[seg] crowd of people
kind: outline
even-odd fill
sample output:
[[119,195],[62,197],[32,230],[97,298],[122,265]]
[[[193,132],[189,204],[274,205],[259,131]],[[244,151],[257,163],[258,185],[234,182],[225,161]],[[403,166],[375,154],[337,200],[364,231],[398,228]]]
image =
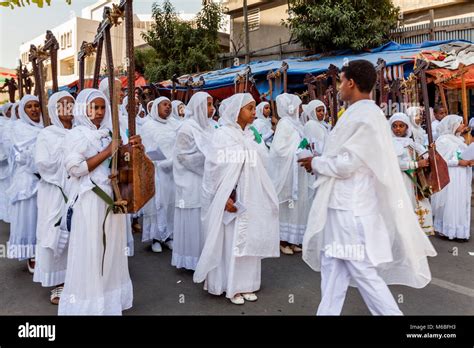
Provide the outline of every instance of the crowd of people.
[[[250,93],[239,93],[221,101],[217,111],[211,94],[202,91],[193,94],[188,104],[161,96],[142,108],[137,98],[133,112],[127,108],[128,98],[121,99],[120,118],[121,141],[146,150],[155,165],[155,195],[137,214],[112,214],[107,198],[114,197],[110,179],[110,165],[116,143],[112,140],[112,119],[107,78],[103,80],[98,89],[84,89],[74,98],[67,92],[56,92],[48,100],[48,110],[52,125],[44,127],[38,97],[26,94],[18,103],[2,105],[0,123],[0,219],[11,224],[7,249],[9,258],[26,261],[34,281],[52,289],[50,301],[58,306],[58,315],[119,315],[133,305],[133,289],[127,259],[133,256],[133,232],[141,231],[142,242],[150,244],[152,252],[161,252],[164,247],[172,250],[171,265],[194,272],[192,279],[212,295],[224,295],[235,305],[256,301],[262,278],[261,259],[301,253],[303,260],[313,269],[321,272],[321,301],[317,314],[322,315],[340,315],[348,286],[356,285],[372,314],[391,315],[402,314],[387,285],[396,283],[422,289],[431,279],[427,256],[437,255],[428,237],[436,232],[448,239],[469,240],[472,161],[461,159],[466,146],[462,135],[466,128],[461,117],[435,108],[436,120],[433,125],[437,149],[449,166],[450,184],[430,197],[420,188],[416,173],[429,166],[426,133],[422,126],[422,110],[417,106],[387,118],[370,97],[376,78],[375,68],[369,61],[355,60],[342,67],[340,96],[347,106],[334,127],[329,124],[326,105],[318,99],[304,105],[298,95],[283,93],[276,97],[277,118],[267,101],[257,104]],[[137,135],[128,137],[128,111],[136,114]]]

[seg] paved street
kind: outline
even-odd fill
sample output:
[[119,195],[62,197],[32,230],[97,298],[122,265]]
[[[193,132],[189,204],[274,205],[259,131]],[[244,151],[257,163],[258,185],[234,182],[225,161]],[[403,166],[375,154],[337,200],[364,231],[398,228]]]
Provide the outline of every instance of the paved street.
[[[202,284],[193,284],[191,272],[176,269],[170,265],[171,253],[168,249],[160,254],[152,253],[149,244],[144,244],[139,241],[141,235],[135,235],[135,256],[129,258],[130,272],[134,288],[134,306],[124,315],[186,315],[190,314],[215,315],[314,315],[320,300],[320,274],[312,271],[301,259],[301,254],[291,256],[283,255],[279,258],[262,260],[262,285],[257,302],[239,306],[231,304],[224,296],[215,297],[202,290]],[[392,293],[400,303],[401,310],[407,315],[474,315],[474,256],[469,256],[468,251],[474,252],[474,242],[461,243],[442,240],[436,237],[430,237],[438,253],[437,257],[429,259],[433,280],[425,289],[414,289],[402,286],[391,286]],[[32,282],[32,276],[28,273],[25,262],[1,258],[0,266],[0,315],[56,315],[57,307],[49,304],[49,289]],[[343,315],[363,315],[370,314],[356,288],[350,288],[343,311]],[[0,244],[4,247],[8,238],[9,226],[0,221]],[[457,248],[458,256],[453,256],[453,248]]]

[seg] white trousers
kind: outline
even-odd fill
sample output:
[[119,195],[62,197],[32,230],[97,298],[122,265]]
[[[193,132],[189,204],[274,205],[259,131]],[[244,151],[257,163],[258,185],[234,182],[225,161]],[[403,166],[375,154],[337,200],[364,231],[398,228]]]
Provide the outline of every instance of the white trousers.
[[367,259],[363,261],[344,260],[335,258],[327,257],[322,252],[321,257],[321,283],[322,297],[321,302],[318,308],[317,315],[340,315],[346,295],[347,290],[351,280],[356,284],[362,296],[372,315],[403,315],[384,280],[379,276],[376,269]]

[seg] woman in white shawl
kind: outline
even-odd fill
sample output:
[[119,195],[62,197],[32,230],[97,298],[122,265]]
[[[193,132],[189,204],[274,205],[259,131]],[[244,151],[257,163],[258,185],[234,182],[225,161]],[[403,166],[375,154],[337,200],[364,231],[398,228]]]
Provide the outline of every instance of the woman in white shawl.
[[61,232],[59,222],[64,212],[69,191],[68,176],[64,164],[64,155],[62,151],[62,146],[64,139],[68,134],[73,125],[73,118],[72,111],[74,104],[74,100],[70,93],[64,91],[55,93],[48,100],[48,112],[52,125],[43,129],[38,135],[35,154],[35,163],[41,178],[38,187],[38,210],[36,262],[33,281],[41,283],[43,287],[57,287],[51,291],[50,300],[52,304],[58,305],[66,273],[67,253],[64,249],[67,240]]
[[[8,110],[4,110],[7,117],[4,118],[3,126],[0,126],[0,157],[4,158],[0,165],[0,186],[1,192],[6,192],[0,199],[5,203],[0,203],[0,204],[4,204],[5,209],[3,211],[3,221],[10,223],[11,206],[7,192],[8,189],[11,183],[14,164],[14,159],[9,157],[10,151],[12,147],[11,138],[13,126],[18,119],[17,113],[19,102],[16,102],[11,105],[9,109],[10,115],[8,118]],[[0,219],[2,219],[1,215]]]
[[311,175],[297,164],[297,155],[308,143],[304,135],[304,131],[299,119],[299,108],[301,101],[296,95],[286,94],[279,95],[276,99],[278,113],[281,118],[278,123],[270,150],[269,160],[271,168],[269,172],[278,195],[280,206],[280,227],[281,251],[285,254],[291,254],[301,251],[300,245],[302,244],[310,205],[311,190],[309,186]]
[[176,128],[177,128],[181,125],[184,120],[185,110],[186,105],[181,101],[179,100],[175,100],[171,102],[172,108],[171,115],[168,120],[168,122]]
[[[427,197],[420,199],[419,196],[421,194],[415,183],[418,179],[416,174],[417,170],[429,166],[429,161],[426,157],[426,148],[422,145],[412,139],[412,128],[408,116],[403,113],[396,113],[390,117],[389,121],[392,130],[393,140],[401,171],[404,183],[421,226],[427,235],[434,235],[432,210],[431,205]],[[425,158],[418,159],[423,153]]]
[[[95,89],[83,89],[77,97],[73,113],[76,126],[70,131],[64,142],[64,162],[71,181],[71,188],[66,209],[72,213],[65,284],[59,304],[58,315],[121,315],[122,311],[132,307],[133,291],[128,269],[128,259],[125,251],[127,243],[126,228],[126,215],[112,213],[108,204],[96,192],[101,190],[110,197],[113,195],[109,177],[110,173],[109,164],[112,156],[111,121],[110,107],[103,93]],[[137,135],[128,139],[132,146],[141,146],[141,138]],[[63,216],[62,223],[70,220]]]
[[[5,193],[9,186],[10,182],[10,174],[8,159],[8,153],[3,146],[4,130],[9,123],[10,123],[11,113],[13,103],[8,102],[0,107],[0,192]],[[10,221],[9,216],[9,203],[6,194],[2,194],[0,197],[0,219],[8,223]]]
[[329,134],[328,128],[324,125],[324,121],[326,113],[326,106],[321,100],[315,99],[310,102],[306,107],[306,113],[308,120],[304,125],[304,132],[305,136],[311,144],[314,144],[314,149],[317,154],[322,154],[326,140],[326,139]]
[[259,290],[261,281],[261,258],[279,256],[278,198],[264,165],[264,159],[260,157],[261,150],[255,140],[253,132],[247,129],[255,117],[255,102],[250,93],[232,95],[229,99],[223,114],[223,126],[216,131],[212,140],[212,150],[206,158],[202,189],[202,213],[204,245],[193,279],[198,283],[205,281],[204,289],[214,295],[221,295],[224,291],[233,304],[243,304],[245,300],[254,302],[258,297],[253,293]]
[[209,124],[209,120],[215,112],[212,98],[207,92],[198,92],[191,97],[185,111],[185,119],[177,132],[176,141],[173,157],[173,175],[176,187],[173,253],[172,258],[172,265],[181,268],[195,270],[200,254],[202,245],[201,224],[201,190],[204,167],[205,157],[208,152],[207,148],[215,129]]
[[161,252],[162,248],[161,244],[165,244],[169,249],[172,249],[174,214],[175,191],[173,177],[172,158],[174,145],[176,138],[176,132],[174,127],[169,121],[171,110],[171,103],[169,99],[165,97],[158,97],[153,103],[148,121],[144,124],[142,136],[144,145],[147,152],[161,151],[165,158],[153,161],[155,166],[155,196],[145,205],[144,210],[142,242],[152,241],[152,250],[155,252]]
[[419,107],[409,107],[406,114],[409,118],[413,138],[415,142],[424,146],[428,146],[428,139],[426,131],[421,127],[422,119],[423,118],[422,113],[422,109]]
[[37,97],[30,95],[26,95],[20,100],[19,112],[20,120],[14,123],[10,130],[10,139],[9,160],[12,165],[12,181],[7,191],[7,195],[11,206],[11,214],[10,237],[8,243],[8,257],[21,260],[28,259],[28,268],[31,274],[34,272],[34,260],[36,244],[37,202],[37,192],[39,180],[39,175],[34,160],[35,149],[37,137],[39,133],[43,128],[43,124],[39,101]]
[[[128,96],[125,96],[120,107],[119,119],[121,136],[124,137],[124,144],[128,141],[129,134],[128,119]],[[136,118],[135,116],[136,130],[136,134],[141,134],[143,124],[150,118],[147,116],[145,116],[144,110],[138,98],[135,98],[135,110]]]
[[457,239],[467,241],[470,237],[471,205],[471,192],[472,170],[470,167],[474,165],[474,161],[462,160],[462,153],[467,147],[461,134],[466,130],[462,117],[455,115],[448,115],[441,120],[437,129],[438,133],[438,137],[436,141],[436,148],[440,155],[444,158],[448,165],[450,183],[442,190],[432,196],[432,201],[435,231],[444,236],[450,239]]
[[259,103],[256,109],[256,119],[253,123],[253,125],[262,136],[265,143],[266,143],[270,140],[274,133],[272,129],[271,118],[271,108],[268,102],[264,101],[264,102]]

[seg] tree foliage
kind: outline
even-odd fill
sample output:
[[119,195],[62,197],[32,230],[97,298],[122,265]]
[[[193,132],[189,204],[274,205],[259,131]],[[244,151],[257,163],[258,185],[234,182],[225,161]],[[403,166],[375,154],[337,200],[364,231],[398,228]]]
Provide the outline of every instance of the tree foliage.
[[[0,6],[9,7],[13,9],[16,7],[24,7],[32,4],[36,4],[39,8],[42,8],[46,2],[47,7],[51,5],[51,0],[8,0],[2,1],[0,0]],[[72,1],[73,0],[65,0],[68,5],[70,5]]]
[[390,37],[390,31],[396,27],[400,8],[394,6],[390,0],[289,0],[290,7],[288,20],[283,23],[290,28],[292,34],[306,47],[316,52],[321,52],[348,48],[358,51],[378,46],[388,41]]
[[154,22],[150,30],[142,34],[143,38],[152,49],[136,50],[136,65],[144,70],[146,78],[152,81],[158,81],[171,78],[173,74],[179,74],[191,73],[209,70],[215,66],[219,50],[218,32],[223,19],[223,10],[221,6],[210,1],[205,3],[193,22],[185,22],[180,20],[172,4],[167,0],[161,6],[155,2],[152,7],[152,15]]

